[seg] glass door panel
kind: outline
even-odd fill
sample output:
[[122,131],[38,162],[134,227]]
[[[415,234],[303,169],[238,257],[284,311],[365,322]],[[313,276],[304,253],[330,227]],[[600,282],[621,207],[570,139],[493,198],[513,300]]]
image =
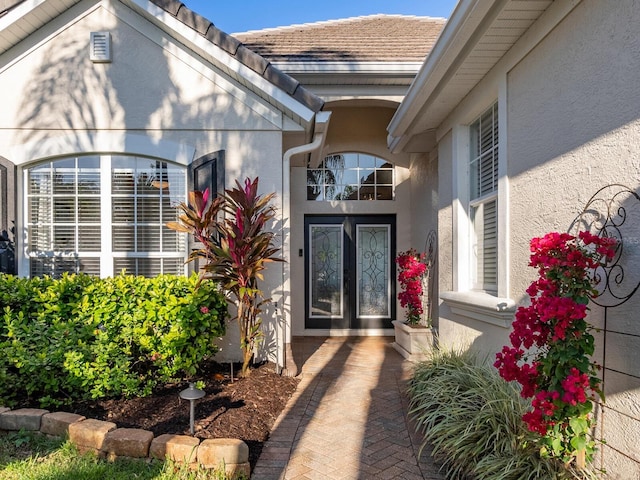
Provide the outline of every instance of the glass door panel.
[[309,317],[313,318],[323,317],[327,318],[343,316],[344,305],[342,288],[343,284],[343,225],[309,225],[310,256],[309,301],[310,306]]
[[357,303],[357,318],[382,318],[390,316],[390,229],[390,225],[357,225]]

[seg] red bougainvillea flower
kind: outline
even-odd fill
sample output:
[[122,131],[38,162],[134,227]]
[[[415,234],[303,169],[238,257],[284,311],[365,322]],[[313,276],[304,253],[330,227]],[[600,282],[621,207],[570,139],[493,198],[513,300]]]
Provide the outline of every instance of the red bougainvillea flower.
[[[510,336],[511,346],[505,346],[496,356],[495,366],[503,379],[520,383],[522,397],[531,399],[531,410],[522,416],[529,429],[540,434],[551,452],[566,461],[578,447],[583,448],[593,441],[589,438],[592,422],[590,414],[595,398],[602,395],[597,374],[599,367],[590,359],[594,352],[594,337],[590,334],[591,328],[586,321],[588,300],[595,294],[593,269],[604,266],[615,257],[617,245],[616,239],[581,232],[577,237],[564,233],[552,232],[540,238],[533,238],[530,245],[531,255],[529,265],[537,269],[539,276],[526,290],[530,298],[529,305],[520,307],[517,311]],[[571,422],[574,417],[581,420]]]
[[399,266],[398,279],[400,283],[402,291],[398,293],[398,299],[402,307],[407,309],[406,315],[407,321],[411,324],[418,324],[420,317],[423,313],[422,300],[423,289],[422,284],[422,280],[427,271],[427,266],[424,261],[425,255],[417,252],[414,248],[405,252],[401,252],[396,258],[396,262]]

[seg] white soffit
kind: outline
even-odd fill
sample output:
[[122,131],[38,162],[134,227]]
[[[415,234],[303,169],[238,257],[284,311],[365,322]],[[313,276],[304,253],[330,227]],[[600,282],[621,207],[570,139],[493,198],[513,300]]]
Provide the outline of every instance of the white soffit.
[[389,125],[389,147],[395,152],[401,151],[414,135],[437,128],[448,115],[513,46],[520,38],[538,19],[553,2],[553,0],[462,0],[456,8],[394,117]]
[[74,5],[81,2],[78,0],[30,0],[20,4],[0,18],[0,55],[5,52],[43,26],[67,10]]

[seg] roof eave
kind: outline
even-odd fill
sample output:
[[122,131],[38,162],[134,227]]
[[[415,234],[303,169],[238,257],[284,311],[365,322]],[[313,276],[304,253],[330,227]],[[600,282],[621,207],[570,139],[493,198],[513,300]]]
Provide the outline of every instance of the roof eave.
[[[461,66],[476,42],[480,40],[491,22],[509,0],[461,0],[457,5],[431,52],[428,56],[387,128],[388,132],[388,146],[393,153],[401,152],[410,141],[413,135],[421,133],[412,128],[418,118],[429,117],[429,107],[437,102],[444,86]],[[421,126],[421,131],[435,129],[442,119],[438,117]],[[474,87],[469,85],[467,93]]]
[[271,64],[282,71],[291,74],[345,74],[343,73],[368,75],[375,74],[393,74],[406,73],[415,75],[420,69],[424,62],[410,61],[301,61],[272,61]]
[[[51,2],[58,5],[56,9],[63,11],[73,5],[78,3],[82,0],[32,0],[30,1],[20,1],[10,2],[5,5],[7,7],[0,19],[0,35],[8,30],[17,22],[24,17],[31,17],[31,21],[25,23],[20,26],[20,35],[13,34],[7,38],[12,38],[15,44],[37,30],[44,23],[52,18],[49,12],[42,13],[42,7],[44,3]],[[8,49],[4,48],[0,53],[3,53]]]

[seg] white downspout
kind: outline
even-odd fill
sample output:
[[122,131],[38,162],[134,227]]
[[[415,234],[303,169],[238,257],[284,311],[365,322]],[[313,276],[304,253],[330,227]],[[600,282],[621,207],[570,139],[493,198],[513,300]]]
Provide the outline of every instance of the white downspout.
[[282,268],[282,287],[281,298],[283,299],[281,309],[281,321],[277,323],[278,350],[277,355],[277,363],[283,376],[297,376],[298,368],[294,361],[291,348],[290,290],[291,260],[291,236],[290,227],[291,223],[290,192],[290,173],[291,157],[298,154],[310,153],[322,147],[330,118],[331,112],[318,112],[316,116],[314,140],[310,143],[293,147],[286,151],[283,156],[282,167],[282,244],[283,259]]

